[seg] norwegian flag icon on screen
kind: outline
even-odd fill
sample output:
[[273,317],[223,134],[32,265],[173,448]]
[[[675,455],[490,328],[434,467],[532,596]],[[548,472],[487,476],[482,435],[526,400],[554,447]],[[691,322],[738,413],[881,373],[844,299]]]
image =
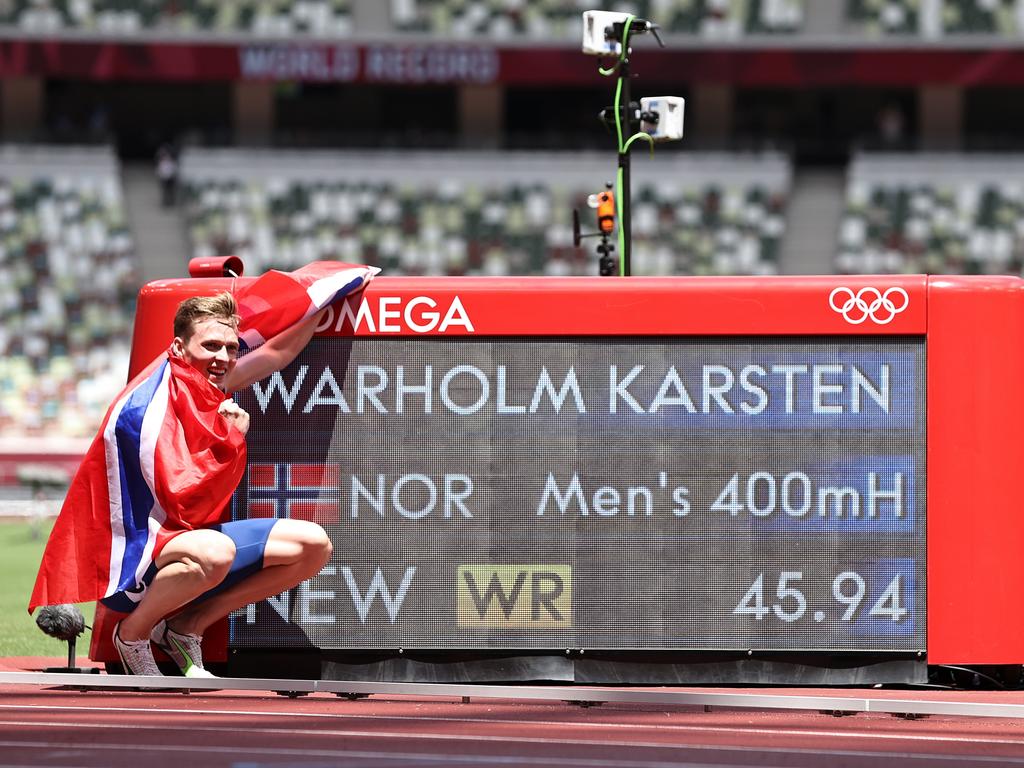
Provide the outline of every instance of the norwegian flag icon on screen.
[[306,463],[253,463],[248,470],[248,518],[288,518],[312,521],[322,525],[340,522],[337,496],[339,485],[339,466],[332,464]]

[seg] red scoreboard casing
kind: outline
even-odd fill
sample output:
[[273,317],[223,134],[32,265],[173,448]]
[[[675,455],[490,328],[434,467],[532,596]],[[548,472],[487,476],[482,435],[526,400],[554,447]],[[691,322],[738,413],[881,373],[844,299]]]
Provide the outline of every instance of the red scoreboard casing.
[[[875,276],[612,278],[376,278],[361,295],[349,299],[343,317],[335,310],[321,335],[392,337],[478,336],[483,337],[880,337],[924,338],[926,361],[926,657],[929,664],[1018,664],[1024,662],[1024,621],[1012,606],[1024,590],[1024,571],[1018,561],[1024,521],[1016,507],[1022,463],[1022,409],[1007,401],[1016,383],[1024,381],[1024,282],[1012,276]],[[175,307],[186,297],[228,290],[252,278],[206,278],[156,281],[140,290],[129,376],[167,350]],[[117,660],[109,637],[117,616],[98,605],[90,657],[101,662]],[[225,658],[227,644],[223,625],[208,633],[206,652],[211,661]]]

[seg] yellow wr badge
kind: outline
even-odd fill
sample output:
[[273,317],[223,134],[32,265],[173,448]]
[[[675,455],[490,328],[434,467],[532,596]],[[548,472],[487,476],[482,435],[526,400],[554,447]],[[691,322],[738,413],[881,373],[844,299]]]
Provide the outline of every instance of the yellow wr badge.
[[485,565],[461,565],[458,569],[457,606],[458,624],[459,628],[551,629],[572,628],[572,567],[567,565]]

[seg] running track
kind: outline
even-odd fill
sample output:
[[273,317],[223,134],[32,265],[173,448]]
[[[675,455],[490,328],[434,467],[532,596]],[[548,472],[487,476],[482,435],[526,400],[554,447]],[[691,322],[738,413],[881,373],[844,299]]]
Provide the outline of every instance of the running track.
[[[867,712],[841,718],[819,712],[686,708],[609,704],[586,709],[558,702],[517,702],[512,700],[432,698],[376,695],[356,702],[320,693],[296,699],[254,692],[173,693],[104,691],[80,692],[20,686],[0,687],[0,765],[159,768],[267,768],[341,766],[389,767],[394,766],[498,766],[648,768],[675,766],[775,766],[843,768],[850,766],[1024,766],[1024,720],[933,716],[912,720]],[[971,693],[796,690],[792,693],[910,698],[919,697],[1024,703],[1023,693]],[[4,662],[6,669],[28,667]]]

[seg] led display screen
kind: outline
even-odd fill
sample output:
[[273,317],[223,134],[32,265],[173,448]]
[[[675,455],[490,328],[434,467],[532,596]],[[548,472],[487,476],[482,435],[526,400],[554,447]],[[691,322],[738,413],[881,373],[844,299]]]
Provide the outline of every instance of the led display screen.
[[232,645],[254,647],[309,645],[325,649],[558,649],[917,650],[925,648],[925,353],[924,337],[640,337],[321,337],[285,370],[235,396],[251,416],[248,471],[233,504],[235,517],[288,517],[318,521],[331,535],[335,555],[321,574],[291,592],[232,618]]

